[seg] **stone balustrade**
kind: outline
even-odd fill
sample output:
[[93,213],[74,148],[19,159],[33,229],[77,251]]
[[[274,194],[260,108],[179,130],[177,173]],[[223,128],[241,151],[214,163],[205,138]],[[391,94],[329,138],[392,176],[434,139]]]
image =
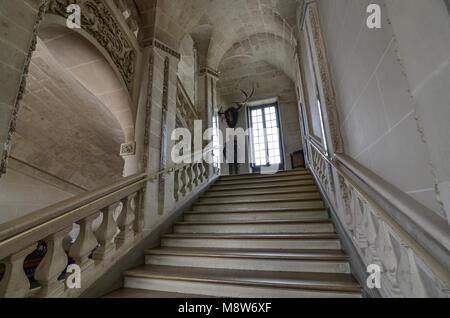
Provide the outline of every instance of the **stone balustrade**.
[[[210,165],[205,162],[201,163],[193,163],[184,165],[173,171],[174,183],[173,199],[177,202],[187,196],[194,191],[207,180],[209,179],[210,175]],[[214,169],[214,174],[218,173]]]
[[[83,202],[86,195],[68,200],[65,204],[75,204],[75,208],[61,214],[57,212],[63,205],[59,204],[34,214],[49,214],[49,210],[57,217],[5,238],[0,242],[0,259],[5,267],[4,275],[0,283],[0,297],[62,297],[77,294],[86,288],[71,291],[65,284],[65,271],[69,263],[78,265],[81,271],[81,285],[87,287],[101,271],[113,258],[123,254],[141,237],[142,225],[137,227],[133,226],[134,221],[141,218],[140,203],[139,199],[145,184],[142,179],[88,203]],[[25,258],[35,250],[37,245],[41,241],[45,242],[46,252],[35,271],[34,278],[37,282],[38,288],[32,288],[23,267]],[[77,224],[80,232],[68,248],[63,244]],[[100,226],[96,230],[93,225],[96,220],[100,221]],[[81,203],[76,206],[76,201]]]
[[373,264],[378,265],[381,269],[381,285],[380,294],[384,297],[449,297],[450,274],[445,264],[440,263],[408,233],[402,225],[396,222],[390,214],[378,204],[334,162],[329,160],[324,154],[309,141],[310,166],[321,188],[337,218],[346,231],[346,235],[350,238],[358,253],[360,258],[366,266]]
[[191,100],[184,87],[180,79],[178,77],[177,82],[177,119],[179,128],[184,128],[189,129],[192,135],[194,132],[194,120],[201,120],[200,116],[195,106]]
[[[210,165],[204,162],[176,166],[151,176],[144,174],[128,177],[108,187],[75,197],[9,223],[0,226],[0,264],[4,264],[4,272],[0,282],[0,297],[78,297],[114,264],[142,241],[144,225],[143,204],[144,193],[147,182],[156,182],[163,175],[173,176],[174,180],[173,198],[177,202],[195,195],[206,182],[210,180]],[[38,244],[45,246],[45,253],[34,272],[33,279],[25,272],[24,265],[25,259],[36,250]],[[80,272],[81,288],[70,288],[66,282],[71,273],[65,272],[69,264],[78,266]],[[74,229],[79,229],[78,234],[73,238]]]

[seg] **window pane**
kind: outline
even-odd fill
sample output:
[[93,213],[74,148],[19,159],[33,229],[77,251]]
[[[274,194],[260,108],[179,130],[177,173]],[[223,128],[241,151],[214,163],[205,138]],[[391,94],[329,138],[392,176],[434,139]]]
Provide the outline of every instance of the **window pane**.
[[276,106],[266,106],[261,108],[251,110],[250,112],[252,129],[251,139],[253,152],[254,164],[257,166],[262,166],[268,164],[281,164],[281,147],[279,135],[278,116]]

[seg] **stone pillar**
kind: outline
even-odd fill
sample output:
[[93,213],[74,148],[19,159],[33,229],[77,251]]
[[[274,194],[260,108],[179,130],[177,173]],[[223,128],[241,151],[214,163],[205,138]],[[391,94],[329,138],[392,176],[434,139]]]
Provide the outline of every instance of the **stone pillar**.
[[197,80],[197,103],[198,111],[203,121],[204,121],[203,128],[206,129],[211,127],[211,121],[215,111],[217,111],[217,92],[216,87],[219,76],[218,72],[215,71],[207,67],[204,67],[199,69]]
[[[147,103],[145,113],[145,120],[144,163],[147,172],[151,175],[165,169],[170,168],[173,164],[171,156],[171,152],[174,142],[171,141],[171,135],[176,126],[176,106],[177,84],[177,73],[180,56],[177,52],[156,39],[145,40],[145,46],[146,54],[143,55],[148,57],[149,73],[148,71]],[[165,174],[162,178],[155,179],[147,184],[145,205],[144,209],[147,229],[151,228],[165,212],[170,210],[174,207],[173,190],[173,181],[170,175]]]
[[[207,67],[204,67],[199,69],[197,80],[197,109],[200,116],[203,121],[203,132],[207,129],[212,127],[212,120],[214,115],[218,112],[217,97],[217,82],[219,78],[219,73]],[[212,164],[210,167],[209,175],[214,174]],[[205,146],[209,143],[204,141],[203,146]],[[199,151],[196,148],[195,151]]]
[[17,0],[13,1],[0,1],[0,23],[2,31],[0,35],[0,176],[6,172],[7,162],[12,135],[15,129],[15,123],[20,103],[26,84],[26,77],[32,54],[35,49],[37,31],[46,9],[46,1],[42,0]]

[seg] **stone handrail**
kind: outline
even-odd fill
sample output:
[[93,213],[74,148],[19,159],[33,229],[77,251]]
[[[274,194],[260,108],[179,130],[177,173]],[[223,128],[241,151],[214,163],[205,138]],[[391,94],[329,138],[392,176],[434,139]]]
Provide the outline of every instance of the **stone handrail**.
[[[312,143],[308,142],[310,167],[330,205],[357,251],[359,256],[366,266],[373,264],[379,265],[382,271],[380,294],[385,297],[449,297],[450,277],[448,254],[446,262],[435,257],[430,250],[421,245],[409,231],[406,224],[398,222],[393,215],[375,201],[372,196],[364,189],[340,166],[339,162],[330,160]],[[388,188],[382,191],[389,191]]]
[[[0,282],[0,297],[78,297],[102,275],[108,271],[115,262],[123,257],[143,239],[144,220],[143,213],[143,202],[146,183],[156,181],[164,174],[174,177],[174,198],[178,201],[187,196],[210,179],[210,165],[203,162],[189,164],[177,165],[151,175],[141,174],[129,177],[119,181],[112,185],[84,194],[80,195],[0,226],[0,264],[4,264],[4,275]],[[43,243],[47,249],[34,274],[34,278],[39,285],[32,289],[29,279],[24,270],[24,259],[36,250],[38,243]],[[81,272],[81,288],[69,288],[65,283],[67,276],[66,271],[69,263],[77,265]],[[79,235],[66,246],[66,241],[75,225],[79,226]],[[94,221],[100,223],[95,230]]]
[[190,113],[192,118],[196,119],[200,119],[200,115],[198,113],[194,104],[193,103],[180,79],[181,78],[177,78],[177,87],[178,99],[179,97],[181,101],[183,105],[183,106],[187,106],[187,110],[184,110]]
[[441,263],[446,264],[448,270],[450,270],[450,228],[448,223],[445,219],[419,203],[403,192],[362,166],[354,160],[345,155],[335,155],[339,165],[350,171],[357,178],[373,190],[398,212],[391,216],[406,229],[409,234],[415,238],[422,246],[426,247],[435,258],[439,259]]

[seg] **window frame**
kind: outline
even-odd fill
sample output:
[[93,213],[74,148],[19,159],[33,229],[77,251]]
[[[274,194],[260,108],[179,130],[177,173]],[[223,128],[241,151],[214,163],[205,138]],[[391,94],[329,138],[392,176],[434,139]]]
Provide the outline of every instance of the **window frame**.
[[[265,109],[272,107],[276,108],[275,109],[276,119],[276,123],[278,131],[278,142],[279,146],[280,156],[279,170],[284,170],[285,166],[285,158],[282,129],[280,113],[278,102],[263,104],[252,106],[247,106],[247,124],[250,129],[249,139],[250,149],[250,167],[253,172],[261,172],[262,167],[271,167],[270,160],[269,147],[268,148],[269,143],[267,139],[267,122],[266,118]],[[254,144],[253,131],[254,124],[253,121],[252,112],[257,110],[261,110],[262,114],[262,120],[264,135],[264,139],[266,156],[266,160],[269,162],[264,165],[256,165]]]

